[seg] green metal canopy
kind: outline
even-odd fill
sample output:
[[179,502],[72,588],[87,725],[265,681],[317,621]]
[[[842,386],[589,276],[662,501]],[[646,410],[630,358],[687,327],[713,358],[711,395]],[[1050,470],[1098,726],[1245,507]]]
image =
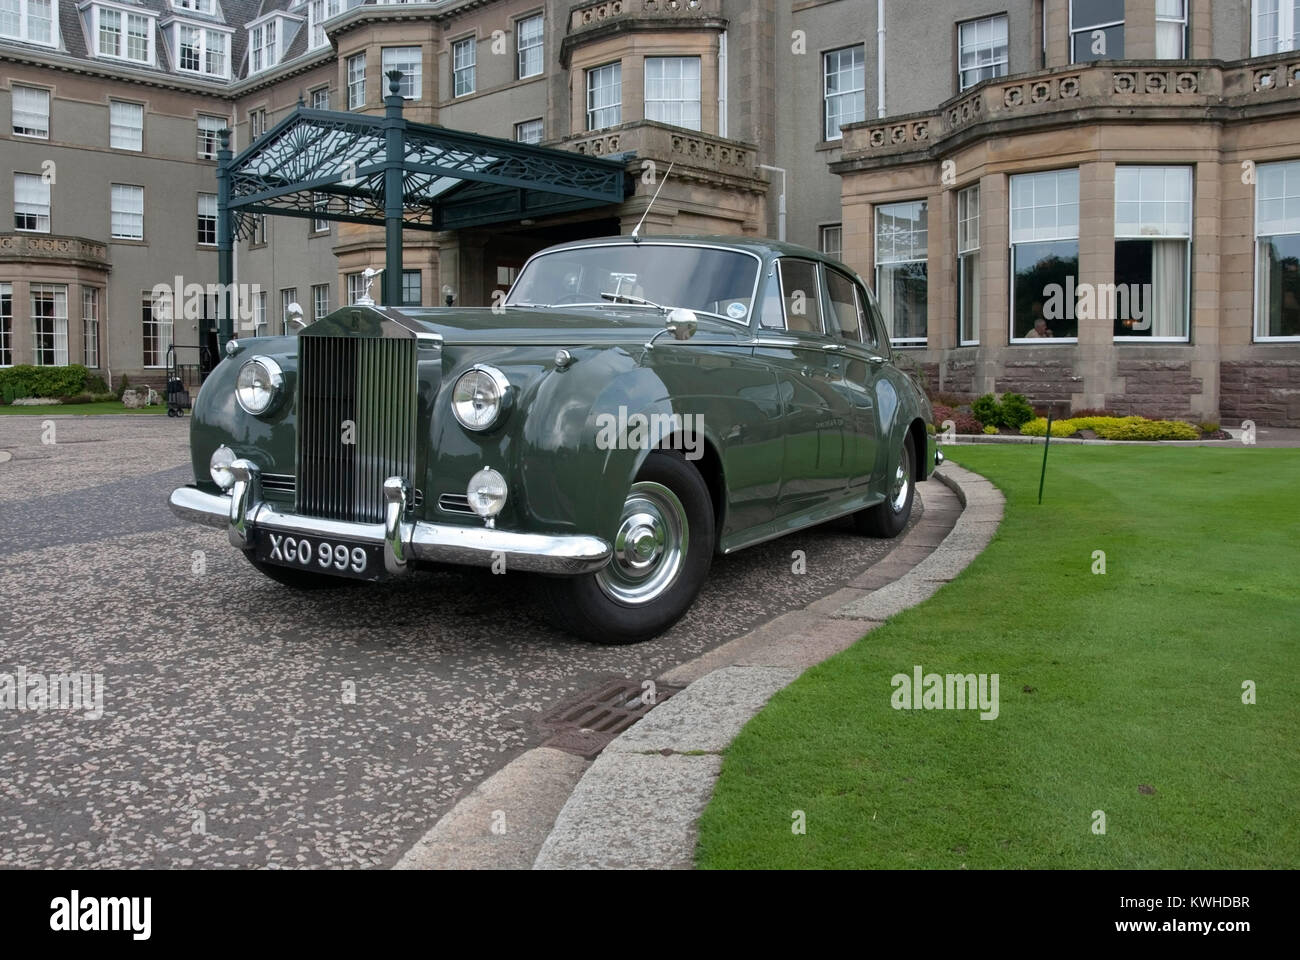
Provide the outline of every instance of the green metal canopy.
[[[398,93],[400,72],[388,72],[389,92],[384,116],[307,109],[302,105],[235,157],[229,149],[229,131],[222,131],[218,162],[218,242],[220,283],[228,291],[233,276],[233,241],[251,236],[256,215],[289,216],[385,226],[387,233],[383,302],[401,303],[402,230],[411,229],[438,231],[485,225],[621,203],[634,187],[626,173],[627,155],[600,158],[412,122],[402,118],[403,99]],[[221,332],[222,343],[231,337],[230,311],[226,309]]]

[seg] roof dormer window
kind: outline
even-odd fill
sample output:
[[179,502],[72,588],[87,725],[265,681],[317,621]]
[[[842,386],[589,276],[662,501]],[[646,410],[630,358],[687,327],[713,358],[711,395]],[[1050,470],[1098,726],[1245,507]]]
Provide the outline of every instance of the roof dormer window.
[[55,47],[60,45],[58,6],[53,0],[0,0],[0,37]]
[[215,14],[215,0],[171,0],[171,5],[174,9],[191,11],[209,15]]
[[155,19],[152,11],[132,9],[122,6],[103,4],[94,4],[91,9],[91,34],[93,38],[92,51],[95,56],[151,66],[156,64]]
[[274,13],[248,23],[248,74],[253,75],[277,66],[280,62],[291,40],[296,25],[301,24],[302,18],[297,16],[290,17],[280,13]]
[[218,79],[230,79],[229,51],[232,31],[227,28],[213,28],[195,23],[173,20],[164,24],[170,31],[170,44],[175,68],[180,72]]

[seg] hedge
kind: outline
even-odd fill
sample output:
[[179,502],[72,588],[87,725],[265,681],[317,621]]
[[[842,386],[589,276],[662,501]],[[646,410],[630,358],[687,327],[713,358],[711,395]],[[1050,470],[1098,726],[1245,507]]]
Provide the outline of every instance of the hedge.
[[84,366],[75,364],[64,366],[43,366],[21,365],[0,369],[0,397],[7,405],[15,399],[31,397],[49,398],[80,394],[87,389],[88,371]]
[[[1115,440],[1195,440],[1200,438],[1200,433],[1195,427],[1181,421],[1151,420],[1135,416],[1123,417],[1082,417],[1052,421],[1052,438],[1069,437],[1083,430],[1092,430],[1100,439]],[[1046,436],[1047,419],[1040,417],[1021,425],[1020,434],[1028,436]]]

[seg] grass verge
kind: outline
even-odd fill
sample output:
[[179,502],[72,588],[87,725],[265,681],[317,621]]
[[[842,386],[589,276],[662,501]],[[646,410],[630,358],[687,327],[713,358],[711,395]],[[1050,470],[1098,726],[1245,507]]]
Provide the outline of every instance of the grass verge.
[[[704,868],[912,867],[923,868],[1237,868],[1300,866],[1294,798],[1300,790],[1300,506],[1300,449],[1062,447],[1051,450],[1044,505],[1036,505],[1041,448],[991,445],[947,450],[953,459],[992,480],[1007,496],[1006,516],[993,542],[961,576],[920,606],[895,617],[853,647],[801,676],[750,722],[726,753],[721,779],[700,823],[697,863]],[[976,710],[893,710],[891,678],[920,664],[926,673],[999,674],[999,717],[983,721]],[[1242,704],[1245,681],[1256,684],[1257,704]],[[806,816],[806,835],[792,832],[796,810]],[[1106,573],[1094,574],[1095,551],[1105,551]],[[1105,834],[1094,833],[1097,810],[1105,813]]]
[[0,405],[0,415],[24,415],[28,416],[130,414],[150,415],[165,414],[167,410],[166,404],[133,409],[125,407],[120,401],[106,401],[91,403],[28,406]]

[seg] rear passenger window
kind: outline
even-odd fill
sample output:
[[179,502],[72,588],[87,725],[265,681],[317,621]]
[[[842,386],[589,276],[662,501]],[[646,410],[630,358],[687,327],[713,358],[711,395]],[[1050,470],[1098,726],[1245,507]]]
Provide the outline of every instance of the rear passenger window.
[[815,333],[823,333],[822,316],[816,263],[809,261],[784,258],[780,262],[782,297],[788,330]]
[[856,288],[860,299],[862,301],[863,315],[864,340],[867,346],[877,351],[882,349],[884,330],[883,319],[873,296],[868,292],[864,293],[863,288]]
[[861,340],[862,317],[854,284],[848,277],[833,269],[827,269],[826,273],[829,298],[829,307],[828,314],[832,322],[830,330],[831,335],[856,342]]

